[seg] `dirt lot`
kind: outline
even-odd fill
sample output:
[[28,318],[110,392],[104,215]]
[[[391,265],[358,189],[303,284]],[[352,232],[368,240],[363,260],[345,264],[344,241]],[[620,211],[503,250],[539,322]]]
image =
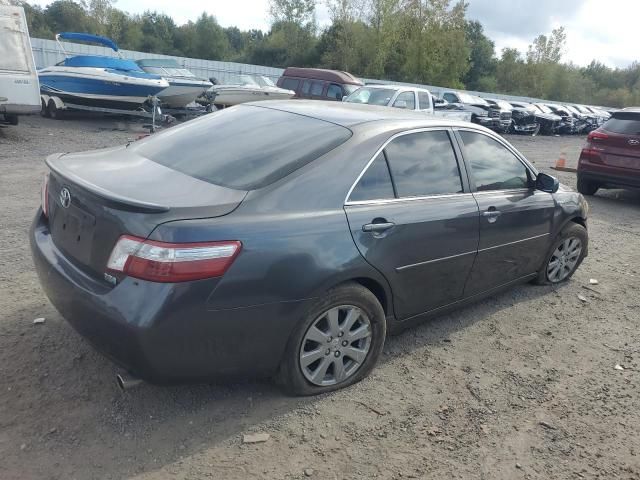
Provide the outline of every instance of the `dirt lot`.
[[[640,194],[611,190],[590,199],[590,255],[570,282],[557,288],[526,285],[388,339],[382,361],[371,377],[350,389],[318,398],[288,398],[269,382],[171,387],[145,385],[121,394],[113,378],[118,369],[90,348],[48,303],[38,284],[28,249],[27,229],[37,207],[45,154],[115,145],[136,137],[136,131],[114,121],[55,121],[29,117],[17,127],[0,129],[0,415],[0,479],[242,479],[247,478],[390,479],[409,478],[520,479],[640,479],[640,248]],[[511,141],[544,171],[565,151],[568,165],[574,164],[584,138],[510,137]],[[242,435],[255,431],[271,434],[266,444],[242,445]],[[559,174],[562,181],[575,187],[574,175]],[[35,317],[45,317],[45,324],[33,324]]]

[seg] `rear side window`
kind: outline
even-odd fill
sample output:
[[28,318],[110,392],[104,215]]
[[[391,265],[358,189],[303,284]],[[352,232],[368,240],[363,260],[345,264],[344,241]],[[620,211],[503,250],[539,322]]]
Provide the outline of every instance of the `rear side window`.
[[403,135],[393,140],[385,149],[392,177],[399,197],[407,197],[457,193],[462,192],[462,184],[458,165],[448,133],[444,131],[431,131],[427,132],[420,132]]
[[282,86],[281,88],[290,90],[297,91],[300,82],[296,79],[290,78],[285,78],[283,82],[282,81]]
[[251,190],[263,187],[282,178],[330,151],[350,138],[352,131],[341,126],[313,118],[273,109],[254,106],[242,105],[219,111],[170,129],[128,146],[138,154],[164,166],[213,184],[240,190]]
[[306,79],[303,83],[302,90],[302,94],[307,95],[309,95],[311,86],[311,81],[307,80]]
[[311,95],[316,96],[321,96],[323,92],[324,86],[325,85],[321,82],[315,82],[315,80],[312,84],[311,89]]
[[391,199],[395,197],[393,186],[387,162],[382,151],[371,164],[354,188],[349,198],[350,201],[360,201],[384,199]]
[[482,191],[524,188],[529,188],[529,178],[526,167],[518,158],[499,142],[483,134],[467,131],[459,131],[460,135],[464,144],[464,155],[470,164],[477,190]]
[[629,135],[640,135],[640,114],[618,113],[605,122],[602,128],[610,132],[615,133]]

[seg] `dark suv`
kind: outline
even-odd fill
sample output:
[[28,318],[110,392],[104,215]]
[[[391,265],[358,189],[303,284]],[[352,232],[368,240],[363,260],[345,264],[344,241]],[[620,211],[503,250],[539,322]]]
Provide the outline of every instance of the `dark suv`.
[[308,99],[341,101],[345,97],[364,84],[354,76],[347,72],[322,69],[310,68],[289,67],[284,72],[277,82],[278,87],[294,91],[296,94],[294,98],[304,98]]
[[587,144],[583,149],[580,155],[577,174],[577,185],[579,192],[588,195],[593,195],[599,188],[608,187],[633,187],[640,188],[640,108],[634,107],[621,110],[613,113],[611,117],[604,125],[590,133],[587,138]]

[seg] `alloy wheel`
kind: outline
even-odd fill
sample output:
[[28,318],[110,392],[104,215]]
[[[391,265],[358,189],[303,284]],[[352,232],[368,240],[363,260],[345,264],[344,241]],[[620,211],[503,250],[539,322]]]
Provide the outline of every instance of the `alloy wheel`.
[[323,386],[329,386],[341,383],[354,374],[363,365],[371,347],[372,331],[371,322],[367,314],[359,308],[352,305],[341,305],[330,309],[319,316],[311,325],[305,334],[302,341],[299,355],[300,367],[305,378],[314,385]]
[[582,253],[582,243],[580,239],[576,237],[569,237],[562,241],[557,247],[551,256],[547,266],[547,277],[550,282],[557,283],[567,278],[575,269]]

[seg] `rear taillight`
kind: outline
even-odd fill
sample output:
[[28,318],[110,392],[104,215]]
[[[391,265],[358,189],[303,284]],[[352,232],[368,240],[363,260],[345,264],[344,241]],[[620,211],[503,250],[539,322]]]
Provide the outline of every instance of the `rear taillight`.
[[598,141],[607,140],[610,136],[605,133],[600,131],[594,130],[588,134],[587,141],[591,142],[594,141]]
[[48,196],[49,174],[47,171],[44,176],[43,183],[41,189],[41,204],[43,213],[47,218],[49,211]]
[[237,241],[229,241],[198,243],[166,243],[125,235],[119,238],[111,254],[106,268],[113,272],[120,272],[132,277],[157,282],[171,283],[196,280],[223,276],[241,250],[241,243]]

